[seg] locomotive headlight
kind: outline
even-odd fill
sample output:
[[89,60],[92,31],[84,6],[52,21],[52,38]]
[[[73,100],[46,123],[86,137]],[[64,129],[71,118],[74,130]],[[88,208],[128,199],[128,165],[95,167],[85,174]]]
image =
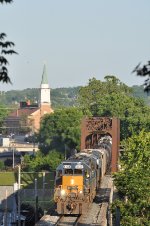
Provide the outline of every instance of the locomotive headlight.
[[82,199],[83,200],[84,199],[84,195],[82,190],[80,190],[78,194],[78,198],[81,200]]
[[61,194],[63,197],[66,193],[65,190],[61,190]]
[[71,179],[70,181],[71,185],[74,185],[74,179]]

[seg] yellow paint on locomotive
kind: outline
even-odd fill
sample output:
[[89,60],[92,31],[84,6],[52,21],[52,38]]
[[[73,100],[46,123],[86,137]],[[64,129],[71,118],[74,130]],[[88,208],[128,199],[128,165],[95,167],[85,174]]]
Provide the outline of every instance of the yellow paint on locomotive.
[[63,176],[62,179],[62,189],[65,190],[66,193],[69,194],[71,192],[77,193],[81,191],[83,191],[83,176],[75,176],[65,175],[67,176]]

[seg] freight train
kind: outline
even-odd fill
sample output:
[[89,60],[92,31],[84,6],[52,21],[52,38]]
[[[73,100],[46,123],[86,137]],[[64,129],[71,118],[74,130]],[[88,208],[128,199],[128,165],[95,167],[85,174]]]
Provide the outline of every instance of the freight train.
[[109,171],[111,162],[111,158],[112,140],[110,136],[106,136],[101,137],[98,142],[94,149],[86,149],[78,153],[77,153],[61,163],[56,170],[55,185],[54,196],[54,200],[57,205],[56,211],[60,214],[82,214],[86,213],[88,206],[92,202],[96,195],[96,191],[99,189],[103,176]]

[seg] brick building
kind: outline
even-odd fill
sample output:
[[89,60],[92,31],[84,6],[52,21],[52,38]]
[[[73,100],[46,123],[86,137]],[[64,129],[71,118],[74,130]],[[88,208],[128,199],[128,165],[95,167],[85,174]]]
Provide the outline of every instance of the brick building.
[[43,73],[42,75],[42,79],[39,91],[40,96],[38,104],[33,104],[31,105],[29,101],[27,102],[20,102],[20,107],[16,110],[10,113],[10,114],[6,120],[5,119],[5,124],[6,128],[8,128],[9,133],[17,131],[20,128],[29,128],[33,131],[35,132],[39,130],[40,126],[40,121],[44,114],[48,114],[53,113],[53,110],[51,106],[50,89],[48,82],[46,70],[46,66],[44,65]]

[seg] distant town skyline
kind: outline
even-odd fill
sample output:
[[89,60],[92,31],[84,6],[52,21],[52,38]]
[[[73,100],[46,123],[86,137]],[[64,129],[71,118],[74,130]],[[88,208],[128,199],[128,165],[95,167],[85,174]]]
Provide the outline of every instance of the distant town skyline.
[[39,1],[14,0],[12,4],[0,4],[0,10],[1,32],[7,33],[7,40],[15,42],[15,49],[20,55],[8,56],[9,62],[8,68],[10,77],[12,81],[13,85],[0,83],[0,91],[15,90],[22,90],[28,88],[39,88],[40,86],[42,72],[44,63],[46,63],[48,79],[50,88],[70,87],[83,86],[87,84],[89,79],[94,77],[103,81],[106,75],[114,75],[128,86],[137,85],[142,85],[145,79],[130,73],[139,62],[145,64],[150,58],[150,32],[147,25],[150,20],[150,16],[149,12],[150,6],[150,1],[131,0],[121,1],[98,0],[92,1],[91,0],[73,1],[66,0],[60,1],[53,1],[49,0]]

